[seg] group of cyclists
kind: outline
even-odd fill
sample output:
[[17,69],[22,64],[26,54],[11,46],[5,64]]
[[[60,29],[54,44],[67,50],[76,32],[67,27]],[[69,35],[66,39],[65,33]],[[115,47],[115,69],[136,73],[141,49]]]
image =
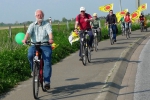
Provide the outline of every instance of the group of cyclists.
[[[80,14],[77,15],[75,25],[75,31],[79,31],[77,29],[78,25],[80,28],[80,30],[85,31],[83,30],[88,30],[88,33],[87,33],[90,37],[89,46],[91,47],[91,51],[93,51],[92,43],[93,41],[93,33],[95,33],[91,30],[96,29],[97,29],[98,33],[99,35],[100,33],[100,37],[97,38],[101,38],[101,25],[100,20],[97,15],[97,13],[94,13],[93,16],[93,18],[90,14],[86,13],[86,9],[84,7],[80,7]],[[108,25],[108,36],[110,36],[110,28],[111,28],[113,32],[113,37],[115,43],[117,41],[116,37],[117,31],[118,33],[117,22],[117,18],[115,14],[114,15],[113,10],[110,10],[108,15],[106,17],[106,25]],[[120,18],[119,22],[121,22],[121,28],[122,26],[125,32],[128,28],[129,30],[129,34],[131,34],[131,30],[132,20],[131,16],[129,12],[127,12],[126,15]],[[139,21],[140,25],[146,26],[146,20],[145,16],[141,13],[141,14],[138,21]],[[80,59],[78,60],[82,60],[81,51],[81,44],[80,46],[80,51],[79,53]],[[82,38],[82,34],[80,34],[80,39]]]
[[[44,21],[44,13],[43,11],[38,9],[38,10],[35,11],[35,15],[36,21],[29,25],[29,26],[24,39],[23,41],[22,41],[25,45],[30,35],[30,37],[32,42],[46,42],[48,41],[51,45],[53,42],[53,36],[52,32],[51,23]],[[90,51],[93,51],[93,45],[92,45],[94,37],[93,33],[93,29],[97,29],[97,34],[100,34],[99,36],[101,36],[101,26],[100,20],[98,17],[97,13],[94,13],[92,17],[90,14],[86,13],[86,11],[85,7],[80,7],[80,14],[79,14],[76,16],[75,27],[74,26],[75,30],[73,31],[78,31],[78,26],[82,32],[83,31],[87,30],[88,32],[86,33],[90,36],[89,41]],[[40,48],[42,50],[42,54],[44,63],[44,81],[45,85],[43,86],[47,89],[50,89],[50,80],[52,71],[51,64],[51,60],[52,50],[51,46],[47,44],[43,44]],[[109,35],[109,29],[112,28],[113,32],[114,43],[115,41],[116,43],[117,24],[117,20],[116,16],[113,12],[113,10],[110,10],[109,13],[106,18],[106,25],[108,25],[108,37]],[[35,48],[31,43],[31,45],[28,51],[28,58],[31,68],[31,76],[33,73],[33,58],[35,54]],[[126,23],[129,23],[130,32],[131,34],[131,23],[132,23],[130,14],[128,11],[127,14],[123,17],[120,20],[122,26],[126,28],[127,27],[128,27]],[[145,18],[143,14],[141,14],[139,21],[141,22],[146,19]],[[80,47],[79,53],[80,59],[78,60],[82,60],[81,49],[81,44]],[[80,33],[80,42],[82,37],[82,36]],[[98,37],[100,38],[102,37]]]
[[[131,27],[132,23],[131,16],[129,12],[127,12],[125,16],[121,17],[120,21],[118,22],[121,22],[121,27],[122,31],[124,28],[126,30],[128,27],[131,35]],[[139,17],[138,21],[140,24],[141,25],[146,27],[146,18],[143,14],[142,12],[141,15]]]

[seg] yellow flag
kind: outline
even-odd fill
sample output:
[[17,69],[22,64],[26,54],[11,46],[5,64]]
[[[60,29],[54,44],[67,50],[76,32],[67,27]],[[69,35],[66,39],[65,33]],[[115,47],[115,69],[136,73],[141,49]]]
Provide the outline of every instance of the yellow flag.
[[138,8],[139,11],[142,11],[147,9],[147,3],[140,5]]
[[138,19],[141,13],[141,11],[137,10],[135,11],[131,14],[132,21],[133,20],[134,20]]
[[119,22],[122,16],[118,15],[116,15],[117,19],[117,22]]
[[128,9],[125,9],[121,11],[116,13],[117,21],[118,23],[122,17],[125,16],[128,11]]
[[109,4],[102,6],[99,7],[99,10],[105,12],[110,12],[108,11],[113,10],[113,3],[111,4]]
[[121,11],[116,13],[116,16],[125,16],[128,11],[128,9],[125,9]]
[[59,46],[59,44],[54,43],[51,45],[52,49],[53,50]]

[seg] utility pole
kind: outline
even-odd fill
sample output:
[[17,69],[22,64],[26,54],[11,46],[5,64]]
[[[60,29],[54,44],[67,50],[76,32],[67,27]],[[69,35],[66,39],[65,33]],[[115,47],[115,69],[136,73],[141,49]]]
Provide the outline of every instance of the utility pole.
[[122,11],[121,0],[119,0],[120,2],[120,11]]
[[140,0],[138,0],[138,8],[140,5]]
[[141,1],[143,0],[136,0],[137,8],[141,5]]

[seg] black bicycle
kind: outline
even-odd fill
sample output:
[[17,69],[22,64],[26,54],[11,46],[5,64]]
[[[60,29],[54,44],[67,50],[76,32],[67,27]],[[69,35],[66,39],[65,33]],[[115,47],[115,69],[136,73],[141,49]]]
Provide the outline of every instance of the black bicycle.
[[121,23],[121,28],[122,36],[126,35],[125,34],[125,30],[124,23]]
[[126,24],[127,28],[126,26],[126,31],[125,32],[127,40],[129,37],[130,39],[130,31],[129,26],[129,22],[127,22]]
[[142,33],[144,30],[144,28],[147,32],[147,26],[144,25],[144,21],[140,21],[140,28]]
[[142,33],[144,29],[144,21],[140,21],[140,27]]
[[36,50],[35,55],[33,59],[33,82],[32,80],[33,84],[33,95],[35,99],[38,99],[39,88],[41,84],[41,86],[43,91],[44,91],[44,92],[48,89],[44,88],[44,83],[43,68],[44,64],[42,56],[42,50],[40,48],[41,45],[44,44],[50,45],[49,42],[38,42],[34,43],[29,41],[27,41],[28,46],[30,44],[31,46],[31,44],[35,46]]
[[[89,35],[87,33],[89,32],[86,30],[84,31],[80,31],[79,33],[81,37],[82,37],[80,40],[81,50],[81,54],[83,66],[84,64],[86,67],[87,61],[87,59],[90,64],[91,60],[91,53],[89,43]],[[82,35],[83,36],[81,36],[81,35]]]

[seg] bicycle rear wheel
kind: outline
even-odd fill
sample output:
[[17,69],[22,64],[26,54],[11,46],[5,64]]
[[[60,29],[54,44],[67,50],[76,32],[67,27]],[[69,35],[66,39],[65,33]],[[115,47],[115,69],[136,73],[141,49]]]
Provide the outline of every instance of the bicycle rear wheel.
[[36,63],[34,63],[33,68],[33,94],[35,99],[39,98],[38,97],[39,87],[39,71],[38,64]]

